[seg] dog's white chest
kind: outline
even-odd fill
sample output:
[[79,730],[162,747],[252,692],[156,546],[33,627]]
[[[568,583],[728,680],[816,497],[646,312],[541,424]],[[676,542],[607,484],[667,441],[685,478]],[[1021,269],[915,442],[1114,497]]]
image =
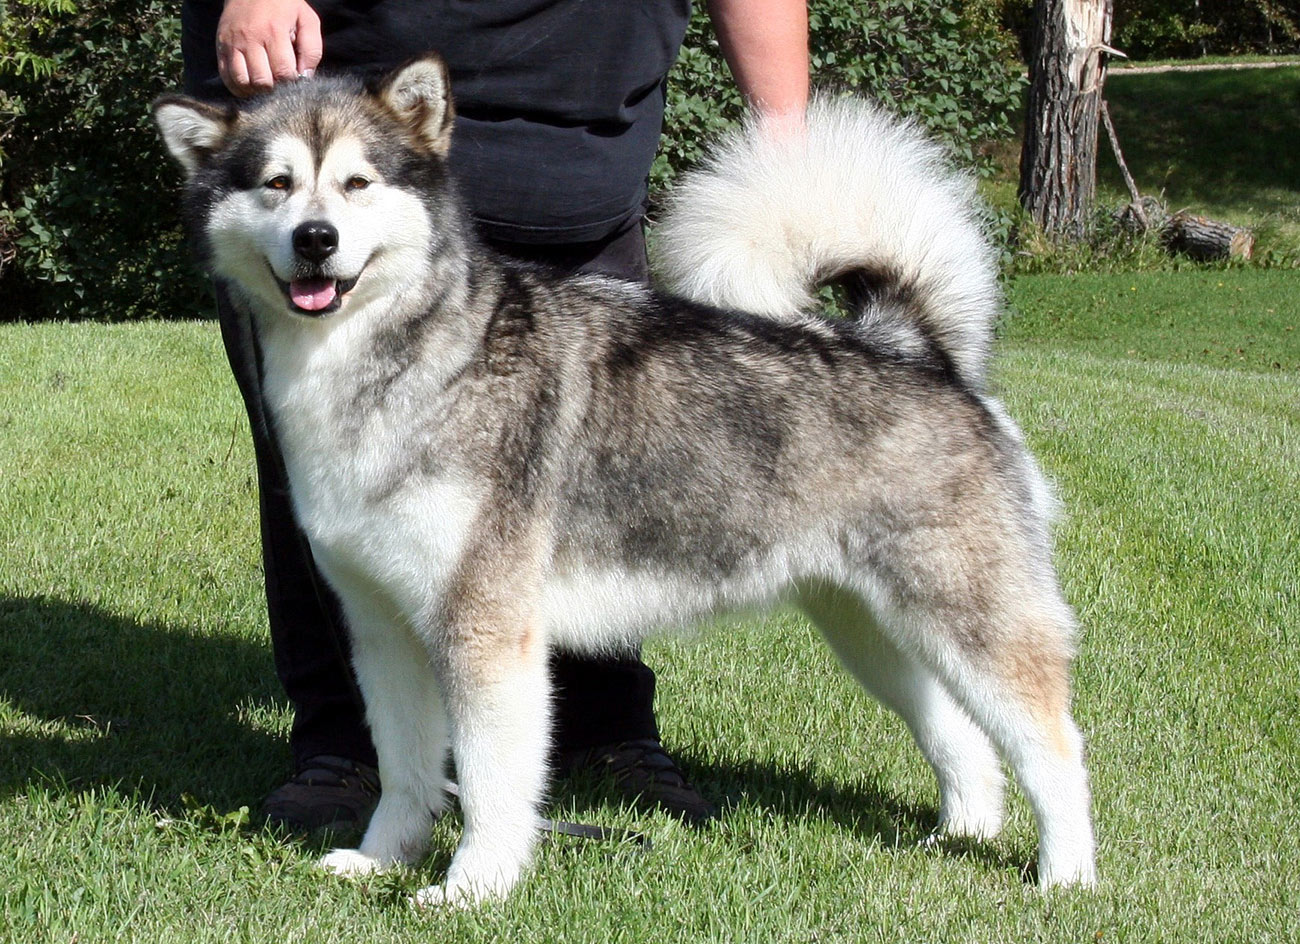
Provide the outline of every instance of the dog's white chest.
[[453,471],[431,472],[410,447],[421,418],[408,414],[400,400],[383,409],[358,410],[354,372],[326,346],[314,350],[301,345],[282,353],[273,345],[267,345],[266,394],[284,460],[297,520],[326,571],[345,571],[386,586],[436,587],[454,567],[478,508],[477,490]]

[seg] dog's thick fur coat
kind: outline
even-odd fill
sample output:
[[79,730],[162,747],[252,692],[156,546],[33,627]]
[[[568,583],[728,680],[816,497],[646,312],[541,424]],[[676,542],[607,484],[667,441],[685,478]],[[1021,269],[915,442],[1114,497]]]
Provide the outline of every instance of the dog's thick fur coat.
[[[999,299],[989,250],[976,222],[971,188],[916,131],[860,101],[821,101],[809,111],[806,137],[748,127],[677,188],[673,212],[657,232],[665,269],[683,298],[604,278],[564,276],[506,263],[477,246],[446,170],[452,112],[444,67],[433,56],[401,68],[370,89],[350,78],[299,81],[237,112],[169,96],[154,107],[166,144],[187,171],[186,214],[208,269],[237,309],[253,320],[262,351],[267,406],[283,453],[298,518],[321,569],[343,602],[381,771],[383,796],[358,850],[334,851],[322,863],[337,872],[365,872],[419,859],[428,847],[430,818],[443,808],[448,750],[455,758],[466,824],[444,884],[420,892],[423,903],[502,896],[520,879],[532,853],[548,749],[548,647],[604,650],[732,608],[791,603],[807,612],[850,673],[906,722],[940,782],[942,831],[988,838],[1003,817],[1002,755],[1029,797],[1040,829],[1039,876],[1044,885],[1094,882],[1094,847],[1081,739],[1069,713],[1073,622],[1050,563],[1049,493],[1013,422],[985,392],[989,339]],[[812,312],[811,289],[832,278],[845,284],[856,318],[838,321]]]

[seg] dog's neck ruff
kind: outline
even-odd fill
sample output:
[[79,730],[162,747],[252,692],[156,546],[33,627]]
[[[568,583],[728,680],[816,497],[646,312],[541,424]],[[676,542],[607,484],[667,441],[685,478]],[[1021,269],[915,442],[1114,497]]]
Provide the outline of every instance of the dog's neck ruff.
[[[276,305],[268,299],[248,295],[236,296],[251,316],[261,348],[266,400],[282,437],[293,440],[299,429],[354,429],[372,410],[382,412],[381,423],[402,424],[404,408],[423,409],[432,404],[476,353],[484,331],[465,302],[471,291],[469,273],[464,267],[445,265],[431,268],[423,279],[377,297],[368,295],[364,278],[353,291],[334,297],[335,309],[292,311],[289,298]],[[412,357],[422,347],[421,370],[393,376],[393,345],[399,345]],[[325,290],[315,303],[329,295]]]

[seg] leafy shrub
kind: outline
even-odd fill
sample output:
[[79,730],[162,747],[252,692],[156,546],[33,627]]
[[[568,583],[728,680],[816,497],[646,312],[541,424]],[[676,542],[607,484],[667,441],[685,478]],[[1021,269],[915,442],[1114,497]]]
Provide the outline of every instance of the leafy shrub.
[[1113,42],[1132,59],[1139,60],[1157,58],[1193,58],[1199,56],[1216,31],[1214,27],[1194,20],[1180,12],[1171,11],[1166,15],[1149,19],[1132,19],[1122,20],[1119,29],[1115,31]]
[[[54,72],[54,60],[33,50],[31,42],[49,31],[58,18],[76,12],[73,0],[36,0],[13,9],[0,0],[0,79],[9,76],[20,78],[27,76],[33,81],[47,78]],[[0,170],[4,169],[5,143],[13,134],[25,110],[25,101],[0,83]],[[4,204],[0,202],[0,272],[17,255],[16,233],[11,216],[4,212]]]
[[[991,0],[812,0],[809,11],[811,67],[815,87],[870,95],[900,113],[915,117],[968,163],[976,163],[981,143],[1010,134],[1022,104],[1024,82],[1015,59],[1015,41],[989,13]],[[664,140],[651,177],[655,189],[666,186],[675,174],[697,160],[707,142],[736,121],[743,111],[741,98],[732,83],[710,23],[698,3],[681,57],[670,77]]]
[[1114,24],[1114,44],[1135,59],[1170,58],[1249,53],[1274,54],[1300,52],[1300,3],[1295,0],[1128,0],[1116,6]]
[[179,85],[179,21],[175,2],[84,0],[75,11],[66,1],[38,22],[29,19],[24,42],[30,53],[52,64],[50,70],[34,73],[9,66],[0,71],[0,95],[7,104],[10,129],[0,161],[0,227],[11,245],[11,259],[0,273],[5,319],[83,318],[111,320],[154,315],[189,317],[207,313],[206,286],[189,261],[177,223],[176,175],[159,142],[147,107],[154,96]]

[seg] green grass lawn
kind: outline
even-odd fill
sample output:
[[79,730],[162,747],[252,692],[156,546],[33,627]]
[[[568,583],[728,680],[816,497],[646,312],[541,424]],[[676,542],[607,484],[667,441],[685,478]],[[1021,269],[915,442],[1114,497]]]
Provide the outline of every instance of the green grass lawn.
[[1294,272],[1231,272],[1021,278],[1010,288],[1014,313],[1002,323],[996,383],[1066,502],[1057,551],[1065,587],[1084,624],[1077,670],[1077,716],[1089,738],[1103,885],[1094,893],[1039,894],[1024,881],[1037,841],[1026,806],[1016,793],[1006,834],[991,844],[920,848],[936,817],[936,788],[899,722],[852,689],[802,620],[785,614],[740,623],[709,641],[655,643],[647,658],[660,672],[660,714],[666,740],[724,814],[701,831],[608,804],[594,789],[556,791],[555,808],[568,817],[644,830],[653,848],[559,840],[546,844],[535,872],[509,901],[472,914],[416,914],[405,897],[444,869],[458,833],[454,816],[437,825],[433,858],[420,869],[360,884],[315,872],[316,844],[277,840],[243,816],[284,773],[287,713],[272,673],[260,601],[253,478],[246,426],[211,323],[0,326],[0,941],[15,941],[843,941],[1291,941],[1300,936],[1297,807],[1300,796],[1300,646],[1300,294]]

